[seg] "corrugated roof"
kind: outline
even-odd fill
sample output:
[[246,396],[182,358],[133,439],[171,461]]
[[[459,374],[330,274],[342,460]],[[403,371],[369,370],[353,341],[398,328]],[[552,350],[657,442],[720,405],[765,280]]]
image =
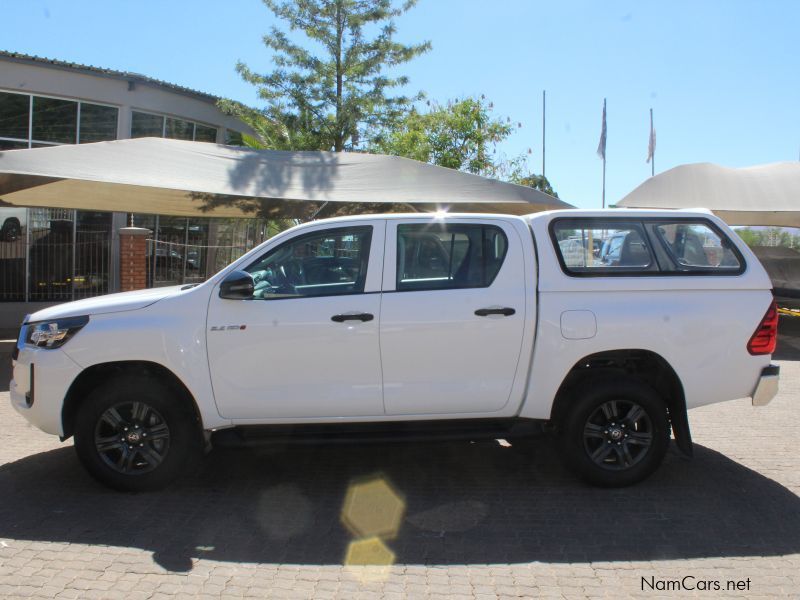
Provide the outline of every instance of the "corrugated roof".
[[15,52],[0,50],[0,60],[7,59],[12,61],[37,64],[94,75],[161,87],[169,90],[178,93],[215,103],[219,97],[196,90],[149,77],[141,74],[104,68],[42,57]]

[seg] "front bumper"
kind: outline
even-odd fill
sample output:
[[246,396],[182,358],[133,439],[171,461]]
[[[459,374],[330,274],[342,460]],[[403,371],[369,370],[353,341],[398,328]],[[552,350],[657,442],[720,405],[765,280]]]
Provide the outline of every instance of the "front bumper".
[[19,351],[13,361],[13,378],[10,384],[10,397],[12,406],[28,421],[46,433],[63,436],[62,417],[63,402],[70,386],[82,369],[60,349],[46,349],[24,346]]
[[780,366],[771,364],[763,369],[752,395],[752,406],[765,406],[777,395],[779,386],[779,378]]

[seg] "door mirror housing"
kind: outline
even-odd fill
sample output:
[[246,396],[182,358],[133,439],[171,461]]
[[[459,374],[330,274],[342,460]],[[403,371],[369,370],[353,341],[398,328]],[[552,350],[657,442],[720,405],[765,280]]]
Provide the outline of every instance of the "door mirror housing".
[[252,276],[247,272],[240,270],[235,270],[226,276],[220,285],[219,292],[219,297],[225,299],[239,300],[252,299],[255,291],[255,284]]

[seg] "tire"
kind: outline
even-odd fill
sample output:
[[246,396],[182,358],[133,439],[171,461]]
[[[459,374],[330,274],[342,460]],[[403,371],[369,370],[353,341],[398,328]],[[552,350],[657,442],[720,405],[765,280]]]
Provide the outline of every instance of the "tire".
[[142,375],[126,374],[105,382],[93,390],[81,405],[76,416],[74,436],[76,452],[82,464],[95,479],[113,489],[136,492],[160,489],[174,480],[202,455],[203,443],[202,432],[193,408],[168,385],[156,379]]
[[617,380],[602,380],[577,388],[572,402],[562,420],[558,439],[561,455],[568,468],[589,483],[603,487],[621,487],[640,482],[656,470],[663,460],[669,444],[670,432],[665,403],[651,387],[635,380],[622,378]]

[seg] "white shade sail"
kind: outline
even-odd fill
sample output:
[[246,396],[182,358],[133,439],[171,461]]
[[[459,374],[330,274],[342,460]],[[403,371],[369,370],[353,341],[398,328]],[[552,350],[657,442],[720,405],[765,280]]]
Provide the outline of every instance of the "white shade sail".
[[533,189],[397,157],[357,153],[301,152],[270,151],[160,138],[143,138],[97,143],[0,152],[0,205],[35,206],[175,215],[292,217],[307,213],[309,203],[367,203],[405,205],[408,210],[448,210],[521,214],[571,206],[551,196]]
[[728,168],[708,163],[681,165],[648,179],[622,199],[616,206],[632,208],[666,208],[670,209],[703,207],[711,210],[730,225],[776,226],[800,227],[800,162],[785,162],[742,168]]

